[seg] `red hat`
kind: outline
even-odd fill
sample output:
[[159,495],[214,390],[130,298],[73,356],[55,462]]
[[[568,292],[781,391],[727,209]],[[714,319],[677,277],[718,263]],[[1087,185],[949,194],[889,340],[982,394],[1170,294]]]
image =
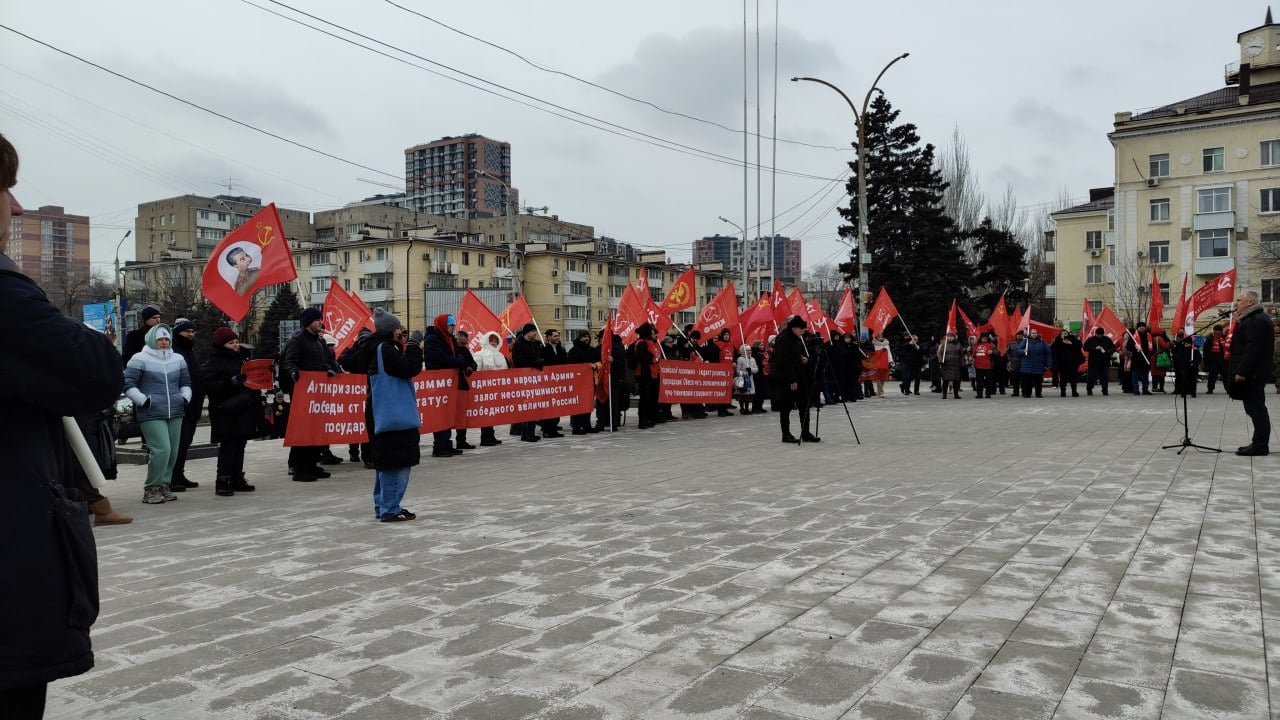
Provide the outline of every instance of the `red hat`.
[[213,334],[213,342],[215,347],[220,347],[228,343],[233,340],[237,340],[238,336],[235,331],[228,327],[218,327]]

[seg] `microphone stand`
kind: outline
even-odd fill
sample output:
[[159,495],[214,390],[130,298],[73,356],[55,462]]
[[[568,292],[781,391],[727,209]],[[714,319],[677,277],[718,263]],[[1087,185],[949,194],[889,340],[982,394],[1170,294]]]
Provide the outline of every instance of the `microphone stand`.
[[[1179,448],[1176,453],[1180,455],[1189,448],[1195,448],[1202,451],[1217,453],[1222,452],[1221,448],[1207,446],[1194,443],[1189,434],[1188,394],[1184,383],[1183,390],[1180,394],[1182,402],[1182,415],[1181,424],[1184,432],[1181,440],[1177,443],[1161,446],[1161,449]],[[1206,329],[1211,331],[1214,323],[1222,319],[1222,315],[1218,319],[1205,326],[1205,328],[1183,338],[1182,342],[1191,342],[1191,366],[1194,367],[1194,361],[1197,350],[1195,346],[1194,337],[1203,333]],[[1192,371],[1190,380],[1193,390],[1198,379]]]

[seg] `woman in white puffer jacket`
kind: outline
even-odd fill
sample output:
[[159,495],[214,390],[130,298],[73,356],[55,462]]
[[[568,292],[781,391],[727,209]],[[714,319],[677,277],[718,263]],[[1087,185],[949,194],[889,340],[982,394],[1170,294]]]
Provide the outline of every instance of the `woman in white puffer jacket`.
[[[478,371],[500,370],[508,368],[507,358],[501,353],[502,343],[502,337],[496,332],[491,331],[481,334],[481,349],[473,355]],[[501,440],[496,439],[493,426],[481,428],[481,446],[495,446],[501,444]]]

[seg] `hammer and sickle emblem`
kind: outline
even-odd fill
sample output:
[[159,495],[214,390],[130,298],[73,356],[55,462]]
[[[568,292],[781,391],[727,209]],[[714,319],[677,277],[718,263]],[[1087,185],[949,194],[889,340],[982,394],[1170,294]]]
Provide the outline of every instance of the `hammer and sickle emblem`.
[[1223,276],[1218,282],[1217,289],[1222,290],[1231,287],[1231,281],[1230,277]]
[[674,286],[671,292],[671,300],[675,303],[681,303],[685,301],[688,295],[688,287],[686,283],[680,282]]
[[256,241],[260,246],[264,248],[270,244],[274,239],[275,229],[271,225],[263,223],[257,223],[257,236]]

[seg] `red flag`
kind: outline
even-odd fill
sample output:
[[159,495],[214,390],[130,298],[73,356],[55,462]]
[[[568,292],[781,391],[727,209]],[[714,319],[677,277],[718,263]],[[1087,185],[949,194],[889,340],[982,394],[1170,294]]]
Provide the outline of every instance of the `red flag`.
[[1042,340],[1047,344],[1051,344],[1062,332],[1062,328],[1033,320],[1029,320],[1029,329],[1036,329],[1039,333]]
[[890,373],[890,365],[889,352],[883,348],[872,352],[870,356],[863,358],[861,363],[860,381],[885,381],[889,379]]
[[1175,308],[1172,329],[1176,332],[1179,328],[1184,328],[1188,335],[1193,333],[1194,315],[1188,315],[1188,310],[1186,290],[1188,274],[1184,272],[1184,277],[1178,302]]
[[807,311],[809,327],[810,330],[822,336],[827,342],[831,342],[832,338],[832,330],[833,324],[830,318],[821,308],[817,300],[812,300],[807,303]]
[[714,338],[724,329],[729,329],[736,334],[740,325],[736,294],[732,282],[718,293],[712,301],[703,307],[693,329],[700,332],[704,338]]
[[[501,336],[507,334],[499,317],[471,290],[467,288],[460,303],[455,319],[456,331],[466,331],[469,335],[468,348],[474,353],[478,353],[483,347],[485,333],[496,332]],[[501,348],[504,355],[509,354],[509,346],[504,342]],[[524,322],[512,329],[517,332]]]
[[644,296],[651,298],[651,293],[647,275],[647,268],[642,266],[639,271],[637,280],[634,284],[636,290]]
[[372,312],[358,296],[343,289],[337,279],[331,277],[329,290],[322,309],[325,327],[336,341],[334,353],[339,356],[356,341],[361,328],[373,329]]
[[662,315],[669,315],[696,305],[696,278],[694,269],[690,267],[677,279],[668,292],[660,308]]
[[976,339],[978,335],[978,328],[971,320],[963,310],[964,309],[957,308],[960,317],[966,325],[967,333],[970,338]]
[[1164,308],[1161,290],[1154,268],[1152,271],[1152,280],[1150,290],[1150,299],[1149,312],[1147,320],[1148,328],[1153,331],[1161,327],[1163,319],[1163,312]]
[[657,304],[653,300],[651,295],[644,295],[646,314],[649,322],[655,325],[657,332],[659,338],[665,335],[674,324],[669,315],[663,313]]
[[1082,327],[1081,336],[1087,338],[1092,332],[1093,326],[1096,324],[1097,320],[1092,310],[1092,306],[1086,297],[1083,302],[1082,315]]
[[790,316],[798,315],[807,320],[806,311],[807,304],[798,286],[792,290],[787,297],[788,312]]
[[[866,321],[866,327],[876,333],[883,333],[885,329],[899,314],[886,289],[882,287],[868,314]],[[851,292],[847,297],[851,300]],[[843,313],[843,304],[841,310]]]
[[1117,348],[1121,348],[1127,329],[1123,323],[1114,313],[1110,307],[1104,306],[1103,310],[1097,315],[1096,321],[1096,325],[1104,329],[1104,334],[1113,341]]
[[202,292],[207,299],[233,320],[240,322],[249,311],[253,294],[257,289],[294,280],[297,275],[275,204],[273,202],[226,235],[213,251],[203,271]]
[[512,335],[516,335],[524,325],[534,321],[532,312],[525,298],[521,295],[511,302],[498,317],[499,322],[502,328],[501,332]]
[[606,405],[609,401],[611,368],[613,360],[611,355],[613,347],[611,326],[617,317],[611,316],[608,322],[606,322],[601,332],[599,344],[600,358],[600,366],[597,374],[596,393],[597,400]]
[[781,281],[775,278],[772,296],[772,307],[773,317],[778,328],[784,328],[789,317],[787,300]]
[[[743,312],[740,319],[746,338],[745,342],[749,343],[757,339],[767,339],[768,335],[774,333],[776,329],[772,313],[772,302],[769,294],[765,293],[750,307]],[[762,330],[764,334],[763,337],[759,337]]]
[[1188,303],[1187,311],[1192,314],[1186,325],[1192,325],[1195,318],[1216,305],[1233,302],[1235,296],[1236,276],[1236,270],[1233,268],[1210,281],[1193,293]]
[[615,314],[613,332],[623,339],[624,345],[630,345],[636,338],[636,328],[648,321],[648,312],[646,304],[633,284],[628,284],[621,297]]
[[855,325],[856,313],[852,292],[849,287],[845,290],[834,321],[835,326],[843,333],[852,334]]
[[987,323],[995,333],[997,338],[997,344],[1002,352],[1006,347],[1011,338],[1010,327],[1010,318],[1005,301],[1005,296],[1002,294],[991,314],[989,315]]
[[953,301],[950,308],[946,324],[945,331],[946,334],[956,334],[956,316],[957,308],[956,301],[953,297]]
[[1029,332],[1032,322],[1032,307],[1028,304],[1024,313],[1019,318],[1018,326],[1016,326],[1015,335],[1017,331]]

